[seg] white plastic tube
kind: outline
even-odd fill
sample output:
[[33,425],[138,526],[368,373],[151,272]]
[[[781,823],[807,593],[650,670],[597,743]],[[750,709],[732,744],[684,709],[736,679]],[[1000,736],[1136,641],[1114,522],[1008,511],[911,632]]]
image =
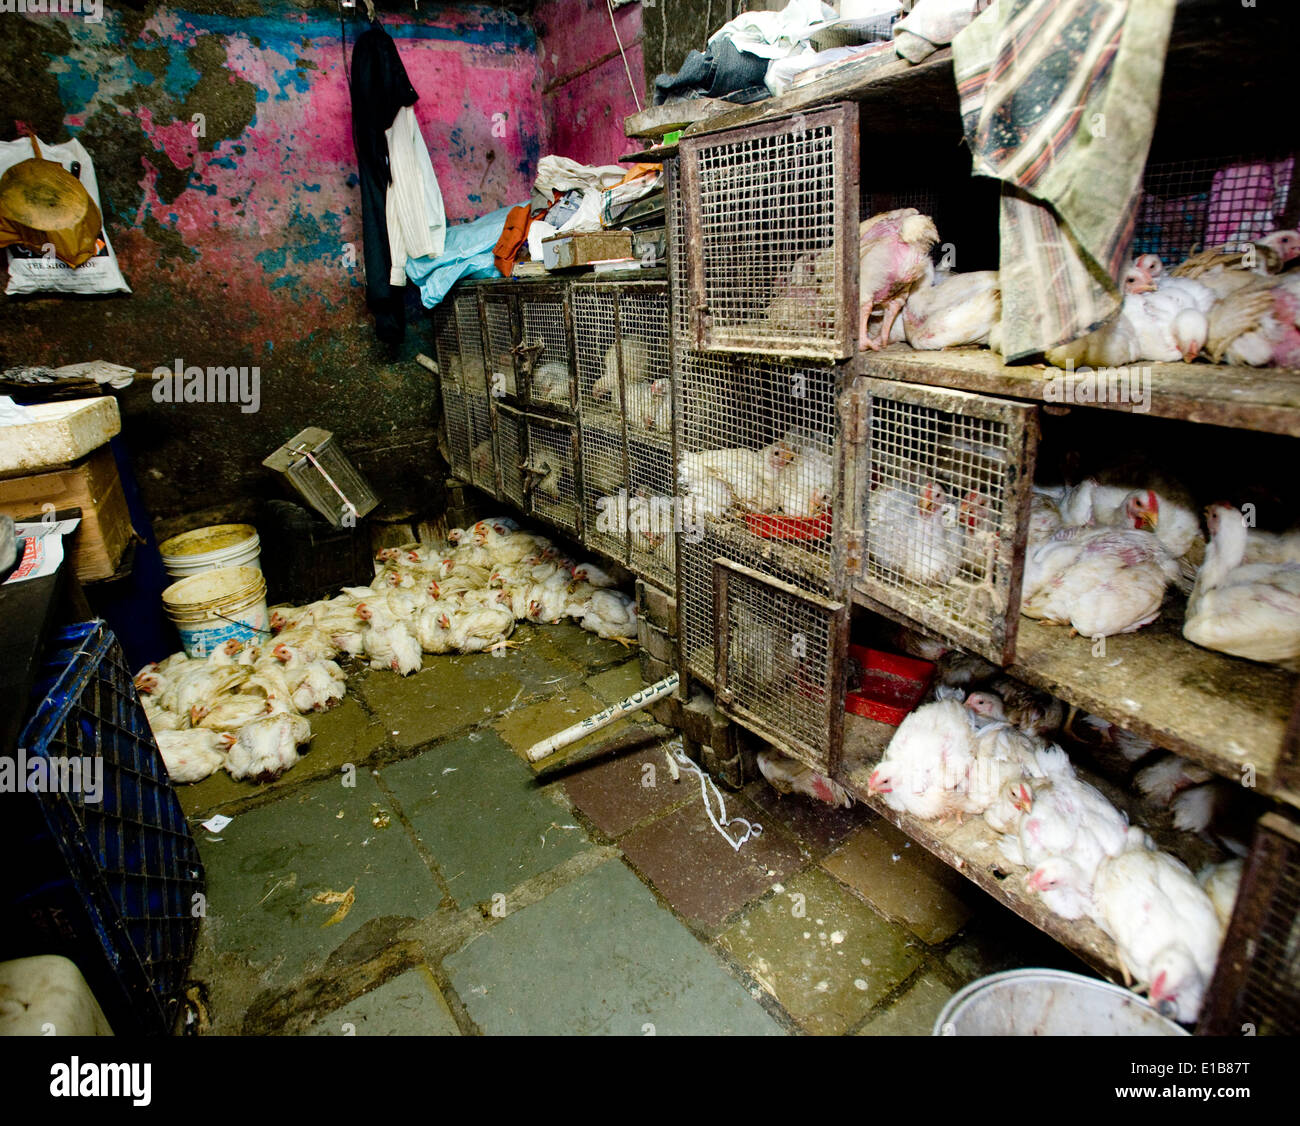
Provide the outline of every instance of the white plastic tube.
[[556,734],[533,745],[527,752],[527,757],[530,762],[540,761],[560,749],[585,737],[623,717],[641,709],[675,691],[679,683],[679,674],[674,673],[654,684],[646,687],[618,703]]

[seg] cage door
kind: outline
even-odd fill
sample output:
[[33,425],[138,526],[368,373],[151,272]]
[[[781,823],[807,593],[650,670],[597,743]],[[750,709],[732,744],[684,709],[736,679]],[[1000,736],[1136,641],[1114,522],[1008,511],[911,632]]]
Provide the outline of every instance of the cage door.
[[439,370],[439,381],[442,397],[445,430],[447,435],[449,463],[453,474],[467,482],[470,478],[470,438],[468,417],[463,387],[463,380],[454,302],[445,300],[434,312],[435,347]]
[[848,625],[846,604],[824,598],[721,557],[714,561],[715,617],[718,626],[715,682],[716,700],[722,711],[779,748],[825,774],[838,768],[843,728],[843,668]]
[[1036,407],[970,393],[859,377],[841,405],[845,417],[846,481],[853,484],[855,526],[848,538],[857,587],[868,599],[899,612],[961,646],[1005,666],[1014,658],[1037,432]]
[[856,104],[850,103],[681,141],[680,153],[688,268],[691,333],[698,349],[757,352],[793,357],[844,359],[854,354],[857,342],[858,296],[858,113]]
[[528,511],[526,464],[528,452],[527,433],[523,413],[505,404],[498,404],[496,414],[498,463],[501,497],[523,511]]
[[572,321],[565,289],[553,287],[529,289],[519,296],[521,338],[516,350],[518,358],[517,367],[523,377],[521,390],[525,387],[530,408],[552,409],[570,413],[575,409],[576,389],[573,372]]
[[518,405],[520,401],[518,374],[516,368],[517,341],[512,295],[487,290],[483,295],[483,321],[488,363],[488,391],[494,401]]
[[529,496],[533,515],[569,532],[577,533],[579,529],[580,472],[577,431],[574,424],[530,414],[526,416],[528,456],[524,463],[524,484]]

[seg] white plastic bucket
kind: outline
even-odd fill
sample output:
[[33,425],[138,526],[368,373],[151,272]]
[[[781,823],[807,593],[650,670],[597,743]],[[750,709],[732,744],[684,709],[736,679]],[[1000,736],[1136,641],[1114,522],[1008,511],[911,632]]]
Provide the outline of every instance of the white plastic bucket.
[[998,973],[975,981],[950,998],[935,1022],[934,1035],[992,1036],[1183,1036],[1188,1034],[1182,1027],[1157,1013],[1146,1001],[1128,990],[1100,980],[1058,970],[1031,968]]
[[248,566],[260,571],[260,540],[255,528],[247,524],[223,524],[196,529],[167,539],[159,547],[165,569],[174,578],[182,578],[212,570],[230,567]]
[[183,648],[189,657],[205,657],[224,641],[233,638],[253,641],[270,635],[265,582],[261,572],[254,567],[245,566],[208,571],[182,579],[165,589],[162,598],[165,610],[179,632]]

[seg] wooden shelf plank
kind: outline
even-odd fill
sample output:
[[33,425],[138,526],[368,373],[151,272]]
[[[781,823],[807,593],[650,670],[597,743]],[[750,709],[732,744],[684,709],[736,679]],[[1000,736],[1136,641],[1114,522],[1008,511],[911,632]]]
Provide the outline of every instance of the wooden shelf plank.
[[881,799],[867,795],[867,780],[897,728],[849,714],[845,718],[843,761],[836,780],[911,838],[1025,920],[1055,939],[1103,975],[1115,981],[1123,981],[1114,942],[1089,920],[1067,921],[1053,914],[1024,886],[1025,872],[1008,863],[998,851],[995,832],[980,818],[969,819],[962,825],[937,825],[891,810]]
[[[1300,371],[1291,369],[1238,367],[1200,363],[1161,363],[1137,365],[1150,372],[1150,415],[1300,437]],[[1060,369],[1003,364],[999,355],[986,349],[957,349],[939,352],[917,352],[897,343],[882,351],[860,356],[856,361],[858,373],[900,381],[1050,403],[1048,377],[1063,374]],[[1069,404],[1133,413],[1133,403],[1123,401]]]
[[1068,630],[1022,617],[1012,674],[1241,784],[1246,766],[1254,768],[1256,790],[1300,807],[1300,796],[1286,789],[1275,776],[1296,691],[1297,676],[1284,670],[1201,649],[1180,636],[1181,613],[1167,608],[1160,620],[1134,633],[1106,638],[1105,657],[1093,657],[1090,639],[1070,636]]

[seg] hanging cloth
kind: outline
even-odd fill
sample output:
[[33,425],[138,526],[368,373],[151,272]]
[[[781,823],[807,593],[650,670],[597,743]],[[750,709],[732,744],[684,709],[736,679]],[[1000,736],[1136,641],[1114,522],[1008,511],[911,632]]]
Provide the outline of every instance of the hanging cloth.
[[446,217],[439,185],[413,109],[408,106],[399,109],[392,125],[386,133],[391,179],[387,192],[386,208],[391,260],[390,285],[405,285],[407,258],[438,257],[443,253],[446,235]]
[[352,58],[351,89],[353,137],[358,163],[362,205],[363,253],[367,304],[374,316],[376,333],[381,341],[399,344],[405,335],[405,289],[393,287],[391,280],[393,265],[387,217],[387,191],[392,180],[386,135],[401,108],[413,105],[419,99],[398,54],[394,40],[375,23],[355,43]]

